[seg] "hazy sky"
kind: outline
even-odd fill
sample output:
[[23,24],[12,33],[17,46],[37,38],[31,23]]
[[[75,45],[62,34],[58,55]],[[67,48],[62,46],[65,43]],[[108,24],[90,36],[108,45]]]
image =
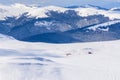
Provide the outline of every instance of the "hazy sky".
[[66,6],[77,5],[91,4],[105,7],[111,7],[115,6],[113,7],[120,6],[120,0],[0,0],[0,3],[3,4],[11,4],[16,3],[31,4],[35,4],[44,6],[49,5]]

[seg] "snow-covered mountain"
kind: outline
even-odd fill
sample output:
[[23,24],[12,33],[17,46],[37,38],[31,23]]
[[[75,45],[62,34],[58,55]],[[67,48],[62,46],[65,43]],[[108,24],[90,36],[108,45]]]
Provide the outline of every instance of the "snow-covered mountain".
[[119,35],[119,28],[120,12],[115,10],[117,8],[113,8],[109,10],[107,9],[102,8],[98,6],[89,5],[81,6],[73,8],[71,7],[68,8],[53,6],[42,7],[28,6],[21,4],[13,4],[15,5],[10,5],[8,6],[4,5],[0,5],[0,33],[7,35],[9,35],[19,40],[28,41],[41,42],[49,42],[58,43],[79,42],[94,41],[115,40],[120,38]]
[[55,6],[40,7],[28,6],[27,6],[23,4],[13,4],[15,5],[10,5],[8,6],[4,5],[0,5],[0,16],[1,14],[0,19],[3,20],[4,20],[8,17],[14,17],[19,18],[22,14],[27,13],[27,16],[31,17],[42,18],[49,17],[49,16],[45,14],[50,11],[54,11],[63,12],[63,13],[68,10],[72,10],[76,11],[79,15],[80,16],[86,16],[95,15],[99,15],[97,14],[103,15],[110,18],[111,19],[120,19],[119,15],[120,15],[119,13],[114,12],[114,9],[116,9],[116,8],[112,8],[111,11],[107,10],[106,8],[106,10],[101,7],[97,6],[90,5],[80,6],[79,6],[74,9],[67,8]]

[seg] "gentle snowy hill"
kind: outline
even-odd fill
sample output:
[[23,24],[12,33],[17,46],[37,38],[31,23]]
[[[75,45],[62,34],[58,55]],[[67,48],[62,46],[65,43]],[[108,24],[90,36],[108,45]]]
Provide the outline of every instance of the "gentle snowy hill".
[[1,41],[6,41],[9,40],[7,41],[11,40],[15,40],[13,37],[1,34],[0,35],[0,41],[3,42]]

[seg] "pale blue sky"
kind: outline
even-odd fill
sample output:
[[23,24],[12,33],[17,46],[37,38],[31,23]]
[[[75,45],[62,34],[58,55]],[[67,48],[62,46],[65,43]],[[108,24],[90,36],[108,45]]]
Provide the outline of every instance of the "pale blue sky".
[[18,3],[29,4],[27,5],[32,4],[36,4],[41,6],[42,4],[42,6],[51,5],[64,6],[79,5],[90,4],[99,6],[104,7],[108,7],[106,8],[113,7],[120,6],[120,0],[0,0],[0,3],[3,4],[11,4]]

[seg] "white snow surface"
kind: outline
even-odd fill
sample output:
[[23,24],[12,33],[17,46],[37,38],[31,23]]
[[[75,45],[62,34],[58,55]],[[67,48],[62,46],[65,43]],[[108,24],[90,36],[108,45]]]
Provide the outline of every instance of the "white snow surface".
[[[57,44],[39,43],[35,43],[21,42],[14,39],[12,39],[6,36],[2,35],[2,38],[0,38],[0,74],[0,80],[120,80],[120,75],[119,77],[120,69],[120,40],[112,41],[99,42],[83,43],[79,43],[61,44]],[[88,53],[92,53],[93,54],[88,54]],[[1,40],[1,39],[5,39],[3,40]]]
[[84,8],[82,7],[73,9],[60,7],[56,6],[49,6],[43,7],[27,6],[23,4],[17,3],[16,4],[10,5],[2,5],[1,3],[0,8],[0,20],[5,20],[7,16],[8,17],[14,17],[18,18],[24,13],[29,13],[27,14],[29,18],[30,17],[34,17],[39,18],[49,17],[45,14],[49,11],[52,10],[52,11],[65,12],[67,10],[73,10],[77,11],[78,15],[83,16],[98,15],[98,14],[103,15],[110,18],[111,20],[116,19],[120,19],[120,11],[116,11],[118,12],[111,10],[106,10],[98,9],[95,7],[88,7]]

